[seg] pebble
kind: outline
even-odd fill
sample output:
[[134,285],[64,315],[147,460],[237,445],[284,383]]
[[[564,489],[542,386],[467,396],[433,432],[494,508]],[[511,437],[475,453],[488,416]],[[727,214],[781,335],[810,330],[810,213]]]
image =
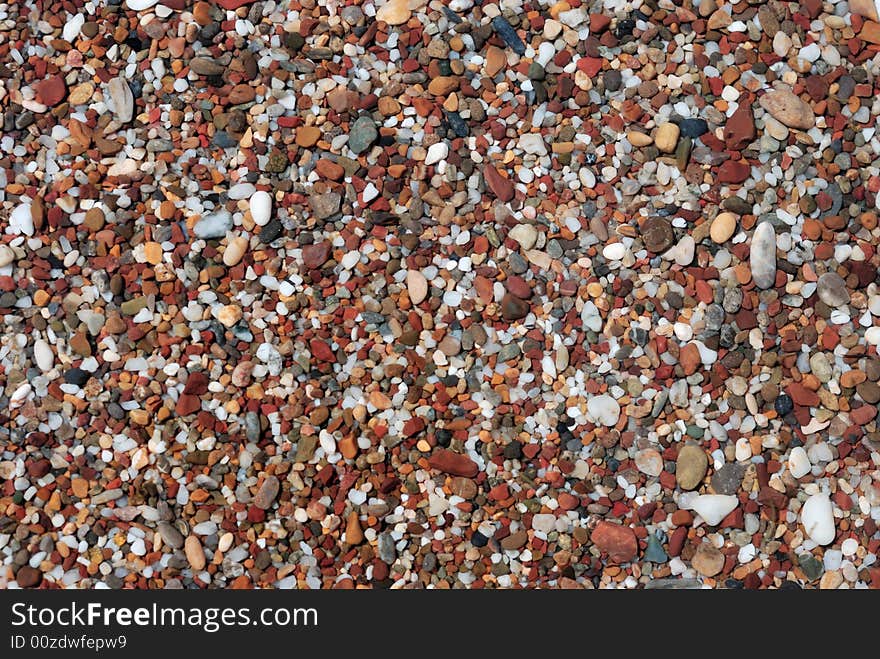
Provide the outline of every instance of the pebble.
[[601,395],[589,398],[587,405],[587,410],[590,416],[599,424],[610,427],[616,425],[620,415],[621,410],[618,402],[608,395]]
[[422,273],[416,270],[409,270],[407,273],[406,283],[410,299],[413,305],[417,305],[424,301],[428,294],[428,282]]
[[367,116],[360,116],[352,125],[349,132],[349,138],[348,145],[352,152],[356,154],[362,154],[375,142],[378,137],[378,133],[375,124],[371,118]]
[[729,240],[733,236],[736,231],[737,225],[737,218],[732,212],[723,212],[718,214],[712,222],[710,230],[710,238],[717,244],[723,244]]
[[692,490],[697,488],[702,482],[708,468],[708,460],[705,453],[700,447],[693,445],[686,445],[679,452],[676,462],[676,469],[675,473],[678,486],[684,490]]
[[801,510],[801,523],[810,539],[819,545],[827,545],[832,543],[836,535],[832,503],[829,497],[823,493],[812,494],[805,502]]
[[393,26],[404,24],[409,20],[412,14],[409,5],[409,0],[389,0],[381,6],[376,13],[376,19]]
[[712,526],[717,526],[730,513],[738,506],[739,502],[738,498],[732,495],[712,494],[700,494],[693,503],[693,509],[703,518],[707,525]]
[[215,213],[206,215],[194,225],[193,230],[196,237],[208,240],[211,239],[223,238],[233,228],[233,219],[230,213],[224,210]]
[[782,86],[768,92],[760,97],[759,104],[776,119],[787,127],[807,130],[815,126],[815,115],[810,105],[797,96],[789,89]]
[[261,190],[257,190],[251,195],[249,203],[249,209],[254,223],[259,226],[264,226],[269,223],[272,217],[272,198],[269,193]]
[[750,253],[750,266],[752,279],[757,287],[764,289],[774,286],[776,278],[776,234],[772,225],[768,222],[762,222],[757,227],[752,238]]
[[821,275],[818,280],[817,291],[820,299],[826,304],[831,307],[837,307],[849,304],[850,300],[850,294],[847,289],[846,282],[837,273],[829,272]]

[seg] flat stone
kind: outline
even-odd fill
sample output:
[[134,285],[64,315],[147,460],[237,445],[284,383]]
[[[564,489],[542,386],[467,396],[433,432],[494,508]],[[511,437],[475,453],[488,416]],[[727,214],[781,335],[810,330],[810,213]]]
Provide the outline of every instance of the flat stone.
[[39,82],[35,84],[36,100],[40,103],[48,107],[53,107],[59,104],[66,97],[67,91],[67,87],[63,75],[55,75]]
[[512,182],[501,174],[492,164],[486,164],[483,168],[483,174],[486,184],[491,192],[502,202],[510,202],[514,197],[514,187]]
[[587,411],[589,415],[598,424],[610,427],[616,425],[621,413],[620,406],[616,400],[608,395],[591,396],[587,402]]
[[477,464],[467,456],[444,448],[436,448],[429,458],[429,465],[433,468],[448,474],[469,478],[475,478],[479,472],[479,468]]
[[836,273],[832,272],[827,272],[820,276],[817,283],[817,292],[821,300],[830,307],[837,307],[849,304],[850,300],[850,294],[847,288],[845,280]]
[[789,88],[779,87],[760,97],[759,102],[762,107],[771,114],[774,118],[790,128],[807,130],[815,126],[815,117],[812,107],[793,93]]
[[348,146],[354,154],[360,154],[366,151],[375,142],[378,137],[378,132],[375,124],[371,118],[367,116],[361,116],[350,126]]
[[604,521],[600,521],[590,534],[590,539],[601,552],[608,554],[609,563],[620,564],[632,561],[638,555],[638,544],[634,533],[631,528]]
[[324,220],[337,214],[341,207],[341,203],[342,199],[340,194],[336,192],[326,192],[324,193],[314,194],[309,197],[309,204],[316,219],[320,220]]
[[701,542],[698,547],[691,561],[695,570],[705,577],[713,577],[720,573],[724,566],[725,558],[723,553],[707,542]]
[[675,238],[673,229],[671,223],[663,217],[653,217],[646,220],[641,229],[641,237],[646,249],[651,252],[658,253],[662,253],[669,249],[673,243]]
[[422,273],[416,270],[408,270],[406,280],[409,297],[412,304],[417,305],[424,301],[427,296],[429,288],[427,280]]

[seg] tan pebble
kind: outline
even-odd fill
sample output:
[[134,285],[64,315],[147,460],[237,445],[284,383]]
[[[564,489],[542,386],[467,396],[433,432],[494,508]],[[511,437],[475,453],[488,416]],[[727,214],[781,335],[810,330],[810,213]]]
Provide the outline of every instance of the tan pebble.
[[439,76],[432,79],[428,86],[428,92],[436,96],[445,96],[459,87],[459,79],[452,76]]
[[141,426],[145,426],[149,424],[150,420],[150,413],[146,410],[140,409],[136,409],[130,411],[130,418],[132,422],[136,424]]
[[670,153],[674,151],[678,142],[680,130],[678,125],[671,123],[667,123],[658,127],[654,139],[656,146],[661,152]]
[[409,0],[391,0],[380,7],[376,14],[376,19],[384,22],[390,25],[400,25],[408,21],[412,13],[409,7]]
[[248,242],[247,238],[240,236],[233,239],[226,248],[223,255],[223,263],[229,267],[236,265],[240,262],[248,246]]
[[204,569],[206,564],[206,558],[201,544],[198,538],[194,535],[188,535],[185,541],[184,550],[188,561],[194,570],[199,571]]
[[416,270],[410,270],[407,274],[407,286],[410,299],[413,305],[418,305],[426,298],[428,291],[428,284],[426,279],[422,273]]
[[144,254],[147,262],[153,265],[157,265],[162,262],[162,256],[163,254],[161,245],[156,242],[148,242],[144,244]]
[[627,134],[628,141],[635,147],[644,147],[650,145],[654,140],[650,135],[637,131],[629,131]]
[[89,481],[84,478],[73,478],[71,481],[71,488],[75,496],[81,499],[85,498],[88,494],[89,490]]
[[242,317],[242,309],[236,305],[225,305],[217,312],[217,318],[225,327],[231,327],[237,323]]
[[232,545],[234,538],[233,534],[230,531],[221,536],[218,542],[218,552],[226,552]]
[[737,219],[735,214],[731,212],[721,212],[712,222],[710,232],[711,239],[717,244],[723,244],[733,236],[736,230],[737,224]]

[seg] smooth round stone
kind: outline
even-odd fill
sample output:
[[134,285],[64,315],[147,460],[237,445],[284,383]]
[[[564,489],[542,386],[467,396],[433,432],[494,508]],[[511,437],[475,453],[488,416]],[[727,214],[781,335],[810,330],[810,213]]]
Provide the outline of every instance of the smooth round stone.
[[713,221],[710,228],[710,238],[717,244],[723,244],[733,236],[736,230],[737,224],[737,219],[735,214],[730,212],[721,212]]
[[599,424],[610,427],[616,424],[620,415],[620,407],[616,400],[608,395],[593,396],[588,400],[587,409],[589,415]]
[[13,249],[7,245],[3,244],[0,244],[0,267],[8,265],[15,260],[15,253]]
[[833,542],[836,534],[832,503],[828,496],[823,493],[818,493],[811,496],[804,504],[801,510],[801,522],[810,539],[820,545],[827,545]]
[[642,227],[641,236],[645,247],[649,252],[660,253],[664,252],[674,243],[674,232],[671,223],[663,217],[653,217],[645,221]]
[[421,303],[427,297],[428,289],[428,282],[422,273],[416,270],[408,270],[406,280],[408,293],[412,304],[417,305]]
[[753,281],[758,288],[767,289],[775,285],[776,271],[776,233],[771,223],[765,221],[758,225],[752,239],[750,255],[750,267]]
[[794,478],[800,478],[810,473],[812,466],[806,451],[803,447],[800,446],[793,448],[789,456],[788,467],[791,474]]
[[250,198],[249,206],[251,214],[255,224],[259,226],[265,226],[271,220],[272,210],[272,197],[267,191],[257,190]]
[[717,495],[705,494],[697,497],[693,504],[693,510],[699,514],[709,526],[716,526],[731,512],[736,508],[739,503],[739,499],[735,496],[731,495]]
[[636,467],[643,473],[652,477],[657,477],[663,472],[663,459],[659,452],[653,449],[644,449],[637,452],[635,458]]
[[697,488],[701,483],[708,469],[708,459],[705,453],[700,447],[693,445],[687,445],[680,450],[676,463],[676,479],[679,487],[685,490],[692,490]]
[[136,11],[140,11],[148,9],[152,7],[157,4],[160,0],[126,0],[126,4],[129,9]]
[[836,273],[832,272],[828,272],[820,276],[817,283],[817,290],[819,297],[824,303],[830,307],[838,307],[850,303],[850,294],[847,289],[845,280]]
[[51,370],[54,365],[54,354],[49,344],[44,339],[37,339],[34,344],[34,359],[37,366],[44,372]]
[[871,327],[866,330],[865,335],[865,340],[869,343],[873,345],[880,345],[880,327]]
[[614,261],[619,261],[623,259],[626,253],[626,248],[623,244],[618,242],[606,246],[603,250],[603,255],[607,260]]
[[673,330],[679,341],[685,342],[689,341],[693,336],[693,329],[688,323],[676,322],[673,326]]

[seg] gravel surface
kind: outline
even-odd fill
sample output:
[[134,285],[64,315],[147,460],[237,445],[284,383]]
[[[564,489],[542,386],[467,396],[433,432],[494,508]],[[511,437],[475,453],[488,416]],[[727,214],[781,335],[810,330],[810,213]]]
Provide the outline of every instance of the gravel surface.
[[880,188],[880,20],[873,0],[835,2],[611,0],[545,2],[254,0],[0,1],[0,588],[880,588],[880,429],[880,323],[878,195]]

